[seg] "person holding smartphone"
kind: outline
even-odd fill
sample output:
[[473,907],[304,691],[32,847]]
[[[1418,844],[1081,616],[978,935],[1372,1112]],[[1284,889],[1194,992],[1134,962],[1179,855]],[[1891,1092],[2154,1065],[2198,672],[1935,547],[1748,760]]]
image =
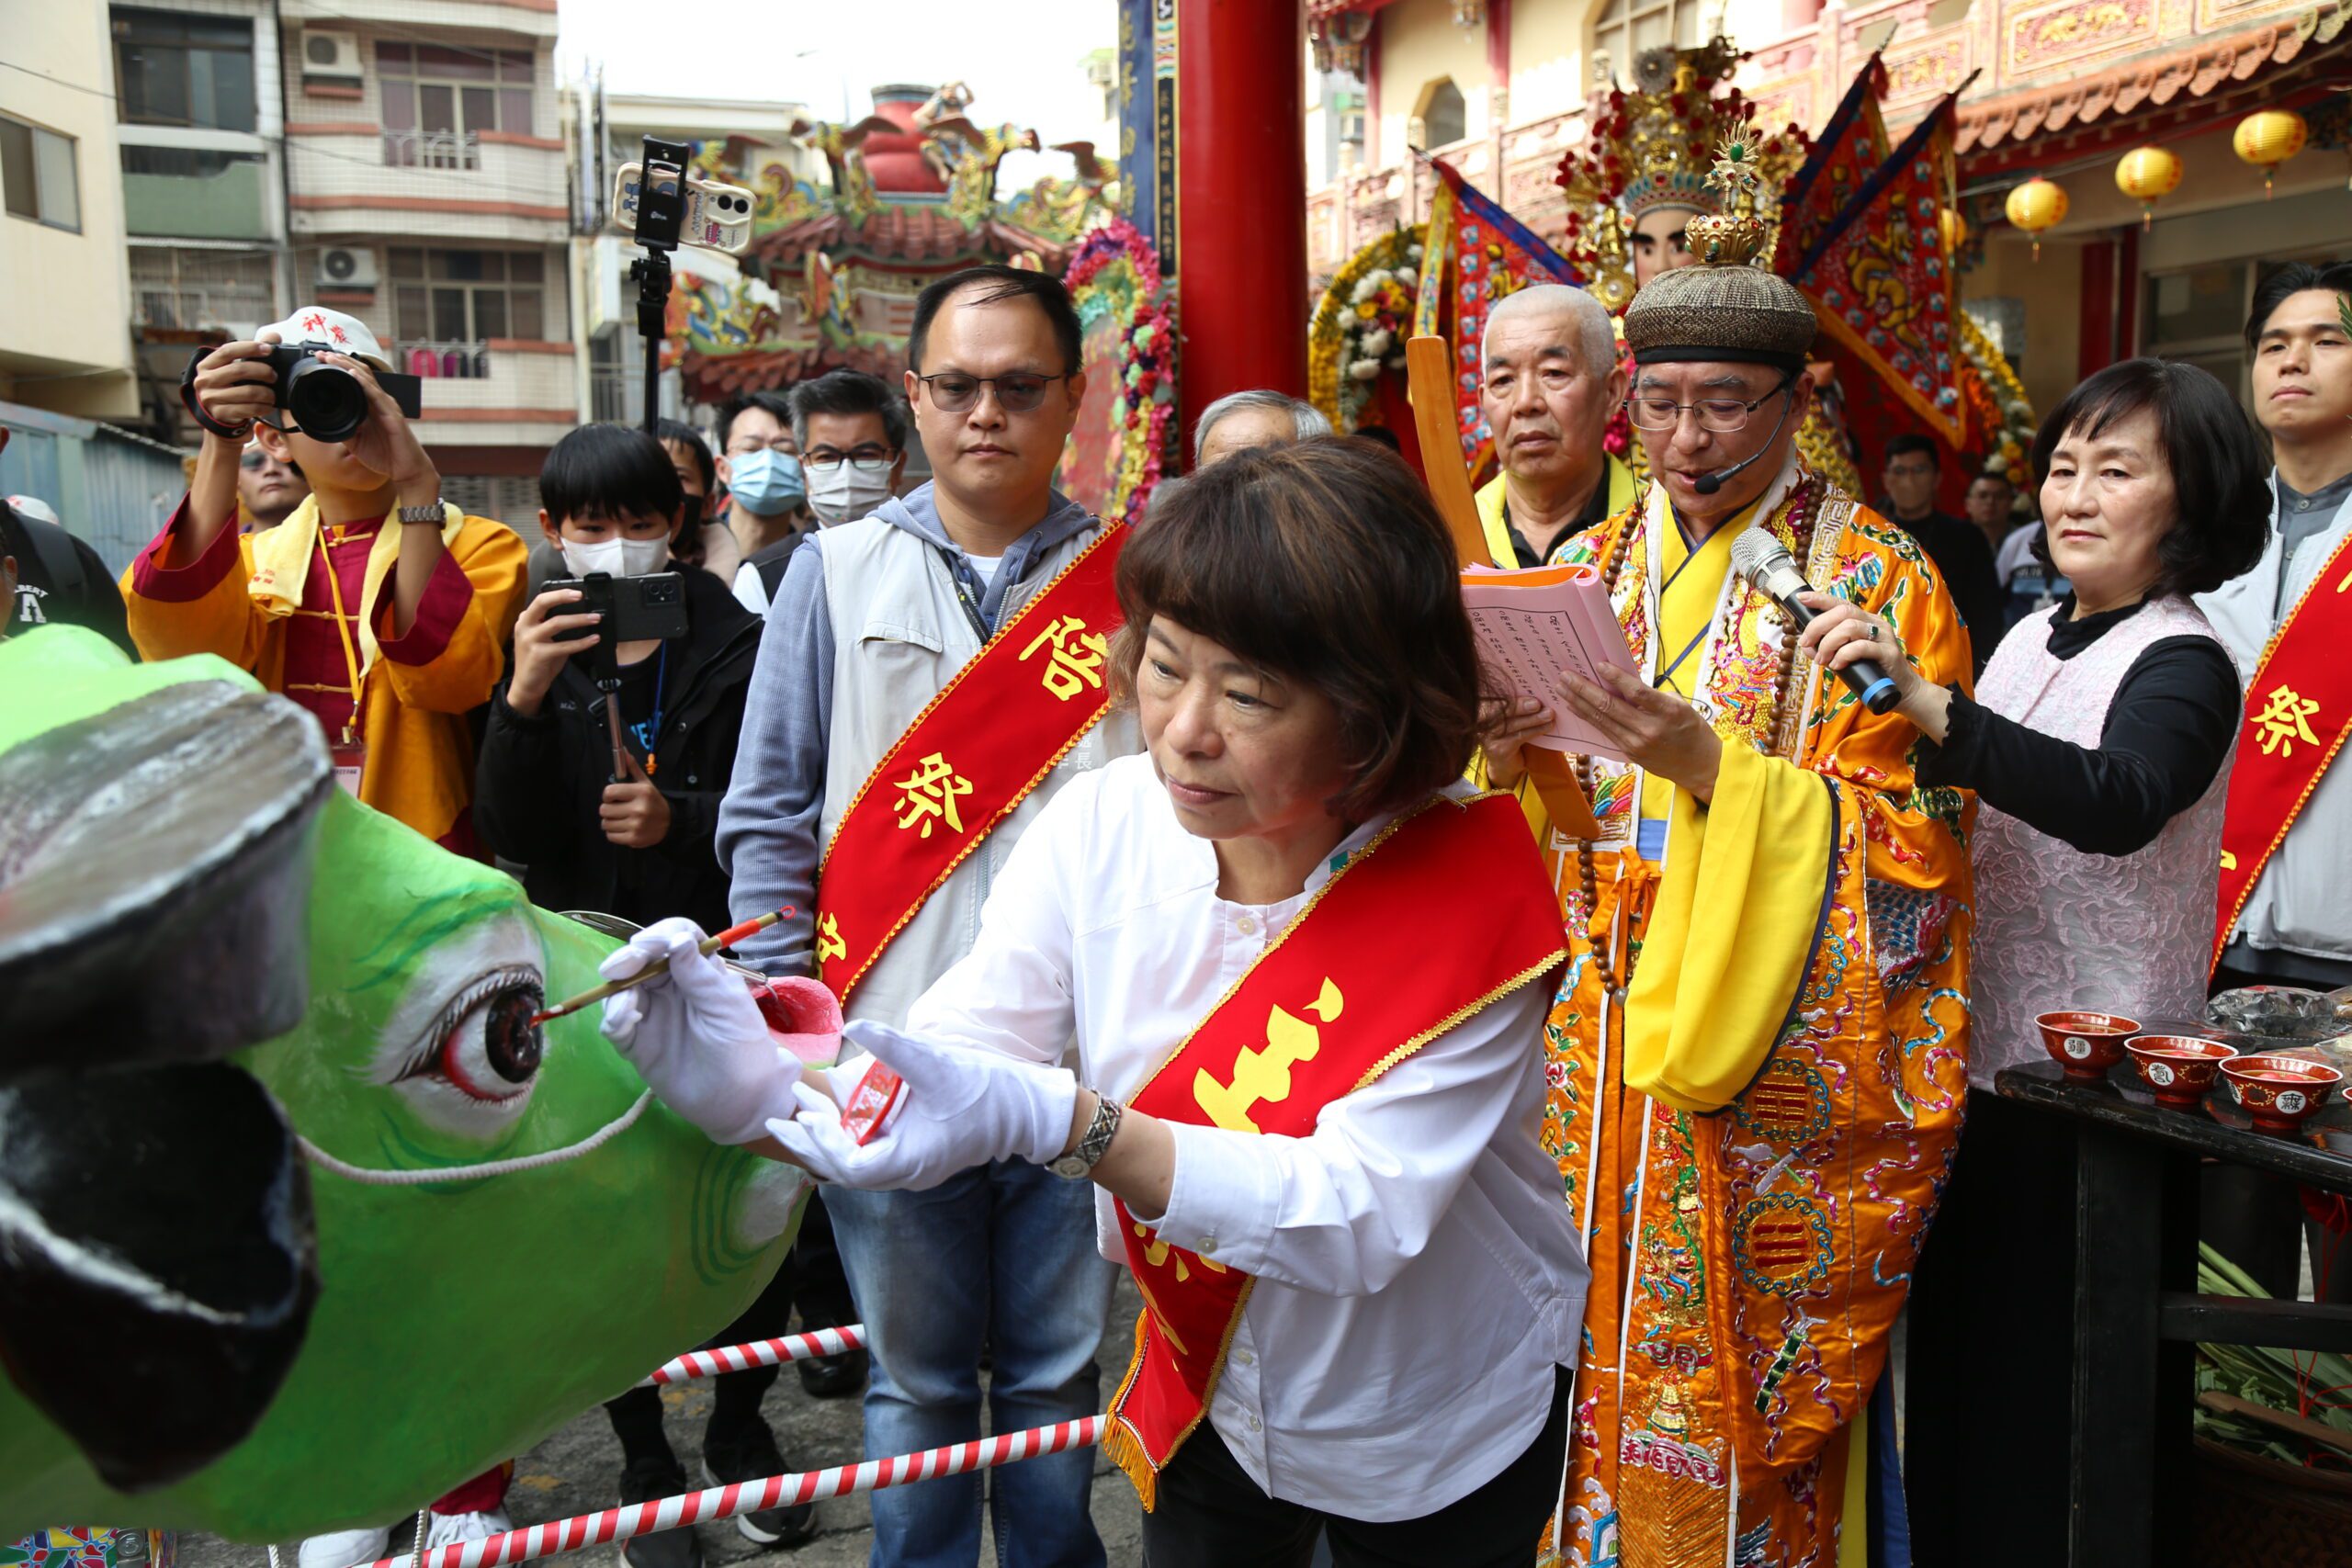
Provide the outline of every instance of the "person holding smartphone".
[[[477,770],[477,814],[484,840],[503,858],[522,863],[524,886],[535,903],[550,909],[603,911],[642,925],[673,915],[726,925],[729,886],[712,846],[718,807],[730,773],[762,625],[707,571],[677,569],[670,549],[689,517],[677,468],[659,440],[636,427],[599,423],[570,432],[550,452],[542,468],[540,525],[566,574],[542,590],[516,620],[512,672],[492,698]],[[769,1367],[721,1379],[703,1443],[704,1476],[715,1485],[789,1471],[759,1409],[779,1370]],[[637,1504],[686,1491],[688,1479],[662,1431],[662,1406],[653,1388],[621,1394],[605,1406],[624,1454],[619,1501]],[[635,581],[674,572],[684,594],[685,634],[667,638],[639,637],[584,608],[579,581],[597,572]],[[790,1263],[718,1343],[771,1337],[787,1332],[798,1280]],[[701,1555],[691,1530],[641,1536],[622,1549],[628,1568],[696,1568]],[[813,1505],[743,1515],[740,1532],[758,1545],[797,1545],[815,1532]],[[617,748],[599,677],[616,678]]]
[[[683,571],[686,635],[614,641],[577,587],[551,581],[516,618],[512,673],[492,698],[475,778],[481,836],[501,855],[526,865],[525,887],[542,908],[597,909],[639,923],[678,913],[727,924],[728,883],[712,846],[718,807],[729,775],[761,626],[708,572]],[[573,581],[600,571],[620,580],[677,570],[669,552],[683,518],[683,491],[672,461],[653,437],[634,427],[601,423],[572,431],[551,450],[542,468],[540,526]],[[610,648],[622,742],[616,752],[594,650]]]

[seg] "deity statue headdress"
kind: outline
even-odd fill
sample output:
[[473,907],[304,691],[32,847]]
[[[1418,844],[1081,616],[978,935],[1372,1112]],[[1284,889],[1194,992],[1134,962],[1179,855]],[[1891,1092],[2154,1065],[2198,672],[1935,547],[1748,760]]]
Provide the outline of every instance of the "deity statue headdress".
[[1755,107],[1727,82],[1740,57],[1733,45],[1720,36],[1700,49],[1650,49],[1636,58],[1634,90],[1611,89],[1606,111],[1593,122],[1587,144],[1564,155],[1555,179],[1568,199],[1565,252],[1596,297],[1612,310],[1623,310],[1634,292],[1631,248],[1634,227],[1645,213],[1669,207],[1704,215],[1722,211],[1724,203],[1709,175],[1709,164],[1727,143],[1739,143],[1755,164],[1761,185],[1776,206],[1778,192],[1806,154],[1806,138],[1796,127],[1764,134],[1754,126]]
[[1623,336],[1638,365],[1687,361],[1742,361],[1774,366],[1794,374],[1803,369],[1816,330],[1816,313],[1802,291],[1770,269],[1770,252],[1776,224],[1759,209],[1761,174],[1752,139],[1736,133],[1719,145],[1706,185],[1720,196],[1719,209],[1690,220],[1687,235],[1694,263],[1657,274],[1641,288],[1623,315]]

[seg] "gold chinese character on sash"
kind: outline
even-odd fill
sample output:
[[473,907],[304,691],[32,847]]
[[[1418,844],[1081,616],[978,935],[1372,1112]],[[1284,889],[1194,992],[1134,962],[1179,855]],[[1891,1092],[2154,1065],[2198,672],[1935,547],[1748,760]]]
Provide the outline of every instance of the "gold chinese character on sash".
[[846,944],[840,933],[836,916],[831,912],[822,914],[818,923],[816,949],[819,964],[846,957],[847,952]]
[[2281,682],[2268,695],[2261,711],[2253,715],[2250,721],[2259,730],[2263,753],[2291,757],[2296,742],[2320,744],[2319,737],[2313,733],[2308,721],[2319,713],[2319,703],[2302,698],[2292,688]]
[[1083,619],[1065,615],[1052,622],[1023,649],[1019,660],[1025,663],[1043,648],[1052,647],[1040,681],[1046,692],[1066,702],[1090,689],[1100,690],[1103,683],[1102,666],[1107,654],[1107,641],[1102,635],[1086,631]]
[[937,752],[922,758],[912,773],[894,785],[903,793],[898,807],[898,826],[903,829],[920,825],[920,837],[929,839],[935,820],[944,820],[950,829],[959,833],[964,830],[957,801],[972,793],[973,785]]
[[[1259,1104],[1280,1104],[1292,1090],[1291,1067],[1315,1056],[1320,1048],[1319,1029],[1277,1006],[1271,1008],[1267,1026],[1268,1043],[1263,1049],[1244,1047],[1237,1055],[1230,1084],[1220,1083],[1204,1067],[1196,1071],[1193,1087],[1195,1101],[1217,1126],[1234,1131],[1260,1132],[1252,1112]],[[1344,998],[1327,976],[1317,998],[1306,1010],[1326,1024],[1336,1020],[1342,1010]]]

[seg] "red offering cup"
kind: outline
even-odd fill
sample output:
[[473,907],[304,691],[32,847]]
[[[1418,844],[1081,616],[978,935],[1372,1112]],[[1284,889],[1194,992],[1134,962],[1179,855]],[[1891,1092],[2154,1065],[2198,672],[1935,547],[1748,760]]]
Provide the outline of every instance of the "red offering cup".
[[2141,1032],[2136,1020],[2098,1011],[2065,1010],[2040,1014],[2036,1021],[2050,1055],[2060,1064],[2069,1080],[2098,1083],[2123,1056],[2126,1040]]
[[2128,1041],[2126,1048],[2139,1074],[2160,1104],[2175,1109],[2196,1110],[2217,1082],[2222,1064],[2238,1055],[2235,1048],[2221,1043],[2194,1037],[2168,1035],[2142,1035]]
[[2251,1114],[2256,1131],[2291,1135],[2304,1121],[2323,1107],[2344,1074],[2333,1066],[2295,1057],[2275,1055],[2251,1055],[2222,1063],[2220,1070],[2240,1106]]

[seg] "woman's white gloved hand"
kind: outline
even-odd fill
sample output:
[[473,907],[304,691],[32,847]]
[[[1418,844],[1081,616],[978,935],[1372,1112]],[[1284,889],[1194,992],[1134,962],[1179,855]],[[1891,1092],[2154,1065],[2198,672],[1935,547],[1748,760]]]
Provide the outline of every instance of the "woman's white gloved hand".
[[799,1113],[769,1122],[767,1131],[807,1168],[826,1180],[868,1190],[927,1190],[959,1172],[997,1159],[1018,1158],[1040,1165],[1059,1157],[1068,1144],[1078,1089],[1074,1074],[985,1050],[928,1041],[866,1021],[852,1021],[844,1038],[891,1068],[904,1080],[904,1100],[884,1130],[862,1146],[842,1129],[839,1108],[808,1085],[798,1087]]
[[639,931],[599,965],[605,979],[627,979],[661,957],[671,961],[668,973],[605,1000],[601,1032],[633,1066],[662,1101],[721,1145],[739,1145],[760,1139],[771,1119],[792,1114],[800,1072],[798,1060],[776,1045],[746,986],[718,961],[697,951],[705,934],[691,919],[665,918]]

